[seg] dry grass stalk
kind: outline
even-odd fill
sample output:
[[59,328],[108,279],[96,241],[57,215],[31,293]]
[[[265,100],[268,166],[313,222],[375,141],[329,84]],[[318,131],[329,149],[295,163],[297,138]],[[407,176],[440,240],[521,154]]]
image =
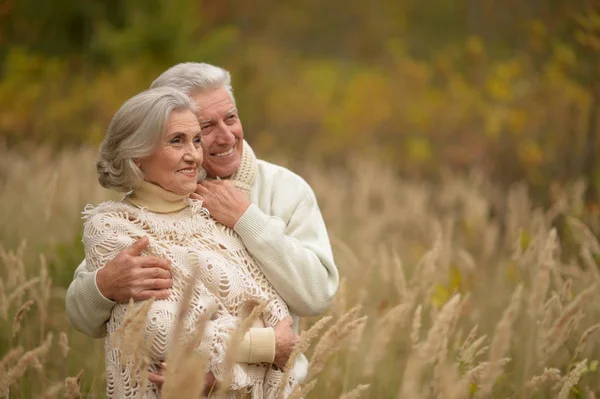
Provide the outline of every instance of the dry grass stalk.
[[341,347],[345,339],[366,323],[367,317],[357,317],[361,307],[358,306],[353,308],[339,318],[334,325],[327,330],[316,345],[312,356],[308,366],[308,374],[305,381],[310,381],[319,373],[323,370],[329,357]]
[[487,338],[487,335],[484,335],[476,339],[478,327],[476,324],[469,333],[467,337],[463,343],[460,349],[458,354],[458,358],[459,362],[464,364],[465,366],[470,367],[474,362],[476,357],[489,348],[483,344]]
[[13,320],[12,329],[12,338],[15,339],[21,327],[21,323],[24,316],[34,303],[35,300],[29,299],[18,308],[16,312]]
[[414,314],[413,319],[411,330],[411,342],[414,349],[418,347],[420,338],[420,334],[422,319],[422,305],[418,305],[417,309],[416,309]]
[[0,279],[0,318],[5,321],[8,319],[8,299],[5,291],[4,284],[2,279]]
[[300,384],[296,385],[294,389],[292,391],[287,399],[297,399],[305,397],[313,390],[316,385],[318,381],[318,380],[314,379],[301,386]]
[[586,245],[582,245],[580,250],[580,254],[583,264],[586,270],[591,273],[596,283],[600,283],[600,271],[596,262],[594,259],[590,249]]
[[443,340],[450,332],[452,321],[457,315],[457,311],[460,301],[460,294],[456,294],[444,305],[436,317],[433,324],[428,333],[427,340],[420,345],[417,350],[412,353],[408,360],[402,381],[403,381],[399,395],[399,397],[421,397],[424,395],[421,381],[423,368],[437,359],[438,352],[442,350],[441,346],[448,341]]
[[76,376],[72,377],[67,377],[65,380],[65,399],[80,399],[82,398],[80,385],[84,374],[84,370],[82,368]]
[[[217,394],[223,393],[228,390],[232,380],[236,354],[239,350],[239,347],[244,336],[249,330],[254,323],[264,311],[267,306],[270,302],[268,301],[255,306],[249,316],[233,331],[229,340],[229,345],[226,356],[225,365],[225,375],[224,375]],[[285,380],[281,383],[285,385]]]
[[574,353],[573,358],[575,361],[579,356],[584,350],[590,336],[595,332],[600,329],[600,323],[598,323],[586,329],[582,334]]
[[44,399],[53,399],[57,397],[64,389],[64,382],[60,381],[55,383],[48,388],[44,394]]
[[[305,352],[309,347],[311,343],[319,334],[332,318],[331,316],[326,316],[319,319],[309,330],[301,332],[299,342],[295,347],[290,356],[284,368],[284,373],[282,377],[282,381],[287,381],[295,363],[297,356],[301,353]],[[283,399],[285,392],[285,385],[282,384],[278,392],[278,399]]]
[[347,393],[342,394],[339,399],[357,399],[368,389],[370,385],[368,384],[361,384],[356,387],[352,390]]
[[568,399],[572,388],[578,383],[581,377],[586,370],[587,364],[587,359],[585,359],[578,363],[575,367],[564,379],[561,389],[558,394],[557,399]]
[[550,284],[550,270],[554,265],[555,262],[553,256],[557,246],[557,241],[556,230],[552,229],[547,239],[543,249],[539,255],[540,259],[537,263],[537,272],[534,281],[533,289],[530,296],[528,309],[532,319],[537,321],[543,312],[544,303]]
[[387,311],[385,315],[378,320],[374,328],[375,333],[372,342],[371,348],[364,363],[363,375],[369,376],[373,375],[378,365],[381,360],[389,350],[389,344],[393,336],[396,329],[407,322],[410,309],[410,304],[400,304]]
[[561,290],[560,295],[561,300],[563,303],[568,302],[572,300],[572,288],[573,280],[571,279],[567,279]]
[[586,243],[594,254],[600,255],[600,243],[596,237],[585,224],[581,221],[573,217],[568,217],[567,220],[572,228],[574,233],[579,236],[579,242]]
[[0,244],[0,262],[4,264],[4,268],[8,273],[7,284],[7,288],[11,288],[24,283],[26,274],[23,259],[27,245],[25,240],[22,240],[15,252],[9,251],[7,252]]
[[9,352],[1,359],[0,360],[0,374],[5,374],[7,371],[8,364],[9,364],[13,362],[17,359],[24,353],[24,349],[21,346],[10,349]]
[[199,276],[201,268],[196,266],[187,282],[179,309],[173,337],[166,361],[168,366],[165,377],[165,383],[162,389],[162,399],[174,399],[199,397],[203,393],[205,386],[205,372],[208,362],[208,353],[202,353],[198,350],[204,337],[207,323],[214,313],[215,309],[208,309],[197,319],[191,334],[187,333],[185,323],[189,311],[195,284]]
[[339,317],[346,312],[347,308],[347,291],[346,289],[347,285],[347,281],[346,277],[341,277],[338,291],[333,299],[331,304],[328,309],[328,313],[336,317]]
[[392,258],[394,265],[394,279],[395,287],[400,303],[404,303],[408,302],[411,295],[408,287],[405,273],[402,260],[399,254],[395,250],[392,253]]
[[41,281],[41,277],[35,277],[22,284],[15,288],[13,292],[9,295],[7,297],[5,305],[8,308],[11,304],[14,301],[21,297],[25,291],[29,289],[36,284]]
[[544,337],[544,348],[542,360],[546,360],[556,352],[561,345],[565,342],[568,337],[569,330],[569,326],[573,323],[581,309],[582,304],[587,297],[593,294],[596,290],[597,285],[594,284],[583,291],[567,306],[551,328]]
[[[52,344],[52,333],[49,332],[44,342],[38,347],[26,352],[20,357],[15,365],[0,375],[0,394],[6,394],[10,386],[19,380],[30,366],[34,366],[37,362],[39,364],[40,360],[46,357]],[[15,357],[14,352],[11,357]]]
[[489,362],[482,362],[478,364],[474,367],[467,371],[462,378],[470,383],[475,383],[482,379],[486,374],[491,367],[495,367],[496,363],[499,367],[503,367],[508,364],[511,360],[510,358],[506,357],[501,359],[495,363]]
[[149,348],[145,338],[146,323],[149,310],[153,303],[154,299],[136,303],[131,299],[122,322],[111,336],[109,344],[114,348],[119,350],[121,365],[124,367],[128,362],[132,362],[134,366],[130,369],[132,374],[130,378],[135,378],[134,374],[145,368],[142,366],[145,362]]
[[559,380],[561,376],[560,370],[553,368],[545,368],[542,374],[534,377],[527,381],[524,387],[525,392],[529,393],[533,393],[541,387],[549,382],[553,382]]
[[481,379],[481,385],[477,393],[477,398],[488,398],[497,379],[501,375],[503,367],[502,361],[508,351],[510,344],[510,339],[512,335],[512,329],[520,310],[523,294],[523,286],[519,285],[515,290],[508,306],[504,312],[502,317],[496,327],[494,336],[490,345],[490,367],[487,367],[484,375]]
[[68,354],[70,350],[68,337],[66,333],[65,332],[61,332],[59,336],[59,346],[61,350],[63,357],[67,358]]

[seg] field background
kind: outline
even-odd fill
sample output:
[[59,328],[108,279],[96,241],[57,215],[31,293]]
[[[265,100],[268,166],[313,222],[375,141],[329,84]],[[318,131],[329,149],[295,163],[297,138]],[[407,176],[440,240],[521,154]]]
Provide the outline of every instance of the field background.
[[[533,397],[592,398],[600,395],[599,348],[600,174],[600,3],[589,0],[472,1],[301,1],[297,2],[212,0],[79,0],[0,0],[0,245],[0,359],[0,397],[21,398],[76,396],[74,380],[62,381],[84,369],[80,389],[85,397],[104,397],[103,342],[83,336],[69,326],[64,310],[64,294],[83,255],[80,212],[86,204],[119,197],[99,187],[94,171],[95,150],[112,115],[123,101],[145,88],[166,68],[181,61],[206,61],[230,69],[246,137],[260,157],[292,168],[312,184],[327,222],[343,284],[328,314],[349,327],[330,331],[328,348],[342,347],[328,359],[309,398],[336,397],[360,384],[370,384],[361,397]],[[27,351],[43,345],[26,357],[10,348]],[[304,320],[306,328],[318,319]],[[54,337],[43,346],[49,331]],[[347,312],[361,304],[358,313]]]

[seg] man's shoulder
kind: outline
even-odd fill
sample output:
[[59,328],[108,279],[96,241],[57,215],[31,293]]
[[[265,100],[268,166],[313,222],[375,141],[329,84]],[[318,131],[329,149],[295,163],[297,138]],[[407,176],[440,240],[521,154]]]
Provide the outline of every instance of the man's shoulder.
[[296,187],[296,189],[300,189],[308,191],[312,193],[312,190],[310,186],[304,178],[287,168],[264,160],[258,159],[257,162],[257,176],[260,184],[264,185]]

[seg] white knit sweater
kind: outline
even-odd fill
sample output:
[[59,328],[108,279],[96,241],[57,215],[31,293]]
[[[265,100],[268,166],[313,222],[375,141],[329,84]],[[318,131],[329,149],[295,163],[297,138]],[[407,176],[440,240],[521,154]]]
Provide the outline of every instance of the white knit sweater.
[[[258,262],[259,266],[270,282],[287,304],[294,319],[294,329],[298,332],[298,316],[315,316],[324,311],[337,291],[339,280],[325,224],[312,189],[302,178],[287,169],[258,159],[255,163],[255,176],[249,188],[252,204],[234,227],[248,250]],[[96,271],[88,268],[85,261],[78,266],[67,294],[66,303],[67,313],[73,326],[85,334],[100,338],[106,334],[106,322],[115,303],[102,296],[96,285]],[[301,381],[306,375],[306,357],[299,356],[294,367],[295,376]]]
[[[199,350],[209,355],[209,370],[220,380],[224,374],[227,347],[231,333],[258,303],[270,302],[254,325],[259,332],[261,327],[272,327],[289,314],[287,306],[271,285],[235,233],[212,219],[199,202],[169,192],[149,183],[144,183],[140,189],[126,197],[124,202],[107,202],[94,207],[86,207],[83,239],[88,267],[92,269],[99,269],[139,238],[145,236],[149,237],[149,244],[144,254],[169,260],[172,266],[173,284],[168,299],[152,302],[146,324],[146,336],[150,341],[150,358],[153,370],[166,359],[185,285],[195,270],[199,270],[199,278],[194,284],[192,299],[185,321],[187,330],[192,331],[198,319],[211,309],[215,312],[207,323],[206,333]],[[107,325],[106,362],[107,393],[110,398],[152,398],[158,396],[154,390],[144,393],[145,380],[141,385],[131,378],[129,370],[120,367],[120,351],[110,344],[110,338],[124,321],[129,304],[116,304]],[[283,374],[268,363],[237,363],[234,368],[231,390],[251,393],[252,398],[275,398]],[[149,211],[138,206],[150,205]],[[167,210],[161,214],[153,210]]]

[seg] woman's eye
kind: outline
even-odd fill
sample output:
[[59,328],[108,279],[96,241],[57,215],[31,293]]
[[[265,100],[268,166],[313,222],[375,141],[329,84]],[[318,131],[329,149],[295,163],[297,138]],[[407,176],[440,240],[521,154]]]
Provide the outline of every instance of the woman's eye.
[[181,139],[177,137],[175,138],[173,138],[170,142],[170,143],[175,144],[177,144],[181,142]]
[[199,137],[195,137],[194,139],[194,143],[196,144],[200,144],[201,142],[201,138]]

